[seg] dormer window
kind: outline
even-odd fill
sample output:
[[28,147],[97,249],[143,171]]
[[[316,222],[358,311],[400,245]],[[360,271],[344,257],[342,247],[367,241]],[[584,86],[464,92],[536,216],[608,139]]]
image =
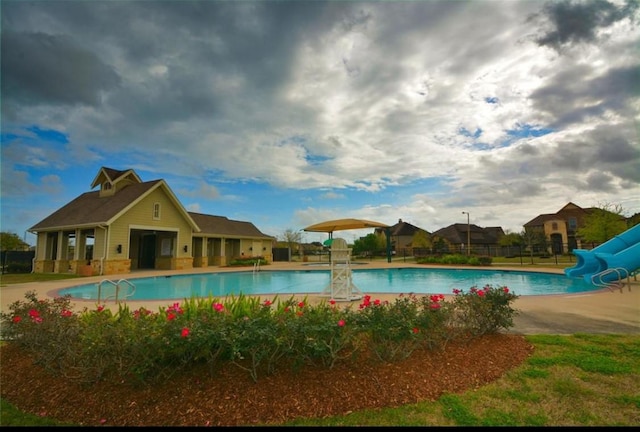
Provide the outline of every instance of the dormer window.
[[160,203],[154,203],[153,208],[153,219],[155,220],[159,220],[160,218]]
[[112,185],[111,182],[104,182],[102,185],[102,189],[105,191],[111,190],[112,189]]

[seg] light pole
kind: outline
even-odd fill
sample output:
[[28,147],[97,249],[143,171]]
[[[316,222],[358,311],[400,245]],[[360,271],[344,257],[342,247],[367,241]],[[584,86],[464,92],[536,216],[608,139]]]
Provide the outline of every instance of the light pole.
[[470,219],[469,212],[463,211],[462,210],[462,214],[466,214],[467,216],[467,255],[470,255]]

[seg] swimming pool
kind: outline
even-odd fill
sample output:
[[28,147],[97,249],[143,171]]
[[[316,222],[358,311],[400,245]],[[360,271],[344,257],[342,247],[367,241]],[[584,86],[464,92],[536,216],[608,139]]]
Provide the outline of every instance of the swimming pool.
[[[517,295],[545,295],[578,293],[598,290],[602,288],[587,283],[581,278],[570,278],[564,275],[546,273],[500,270],[446,269],[393,268],[391,269],[358,269],[352,271],[353,284],[365,294],[382,293],[451,294],[455,287],[466,291],[473,286],[482,287],[486,285],[505,286]],[[126,300],[151,300],[182,299],[194,297],[222,297],[230,295],[281,295],[321,293],[330,283],[330,270],[262,270],[257,272],[250,271],[209,273],[136,278],[127,279],[135,288],[135,293]],[[98,300],[97,282],[62,289],[58,291],[59,296],[70,295],[73,299]],[[111,285],[102,283],[102,299]]]

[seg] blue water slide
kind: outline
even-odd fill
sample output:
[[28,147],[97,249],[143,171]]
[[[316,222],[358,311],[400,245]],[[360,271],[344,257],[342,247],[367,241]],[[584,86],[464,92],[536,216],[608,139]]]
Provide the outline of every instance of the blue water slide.
[[[614,254],[596,252],[596,259],[601,262],[603,269],[614,269],[623,268],[629,273],[633,272],[640,269],[640,241],[634,245],[619,252]],[[610,282],[617,279],[619,276],[615,273],[609,273],[601,277],[602,282]],[[591,275],[584,274],[584,278],[587,282],[591,282]]]
[[[615,255],[639,243],[640,243],[640,223],[591,250],[575,249],[572,251],[577,259],[576,265],[565,269],[565,274],[570,277],[583,277],[591,283],[591,275],[601,272],[609,268],[606,260],[598,259],[597,254],[608,254]],[[629,271],[633,271],[625,267]]]

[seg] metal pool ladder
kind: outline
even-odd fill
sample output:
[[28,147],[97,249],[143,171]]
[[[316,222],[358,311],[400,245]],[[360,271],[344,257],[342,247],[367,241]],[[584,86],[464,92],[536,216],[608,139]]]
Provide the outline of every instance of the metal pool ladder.
[[[615,288],[619,289],[622,294],[623,288],[625,285],[624,279],[626,279],[626,284],[628,287],[628,291],[631,291],[630,272],[626,269],[621,267],[619,268],[610,268],[603,271],[595,274],[591,276],[591,281],[594,285],[608,288],[611,292]],[[603,279],[604,276],[615,273],[617,278],[609,282],[605,282]]]
[[[116,282],[116,281],[105,279],[98,283],[98,303],[100,303],[102,296],[102,288],[103,284],[109,284],[115,287],[115,291],[113,295],[108,295],[102,300],[105,302],[113,298],[117,303],[121,299],[125,300],[131,296],[135,293],[135,285],[131,282],[125,279],[121,279]],[[127,290],[121,297],[121,290],[123,284]]]

